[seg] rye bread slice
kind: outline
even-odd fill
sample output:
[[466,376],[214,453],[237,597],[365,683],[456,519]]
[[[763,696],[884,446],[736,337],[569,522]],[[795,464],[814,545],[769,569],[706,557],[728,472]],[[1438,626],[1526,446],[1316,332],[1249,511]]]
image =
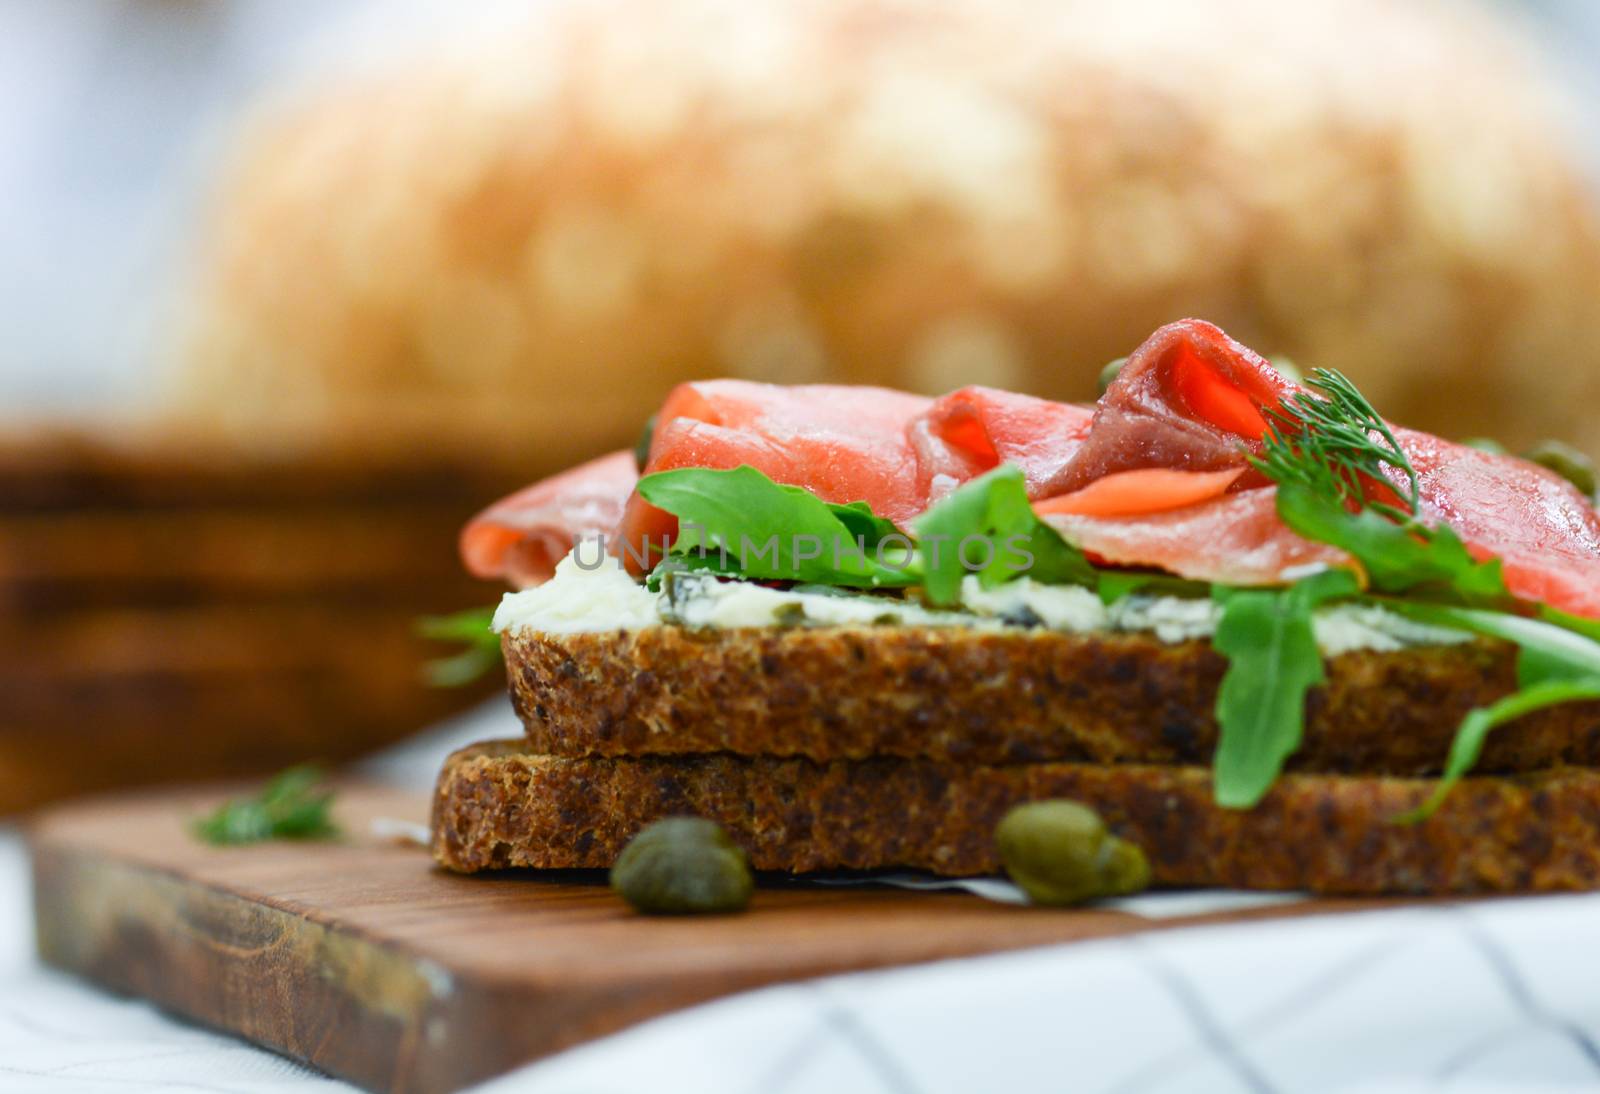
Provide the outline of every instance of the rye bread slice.
[[445,868],[465,872],[508,867],[607,868],[637,830],[664,815],[693,814],[718,822],[747,850],[756,869],[799,872],[910,867],[950,876],[998,872],[992,830],[1006,810],[1019,802],[1064,796],[1090,805],[1149,855],[1156,884],[1355,894],[1582,890],[1600,887],[1600,771],[1568,767],[1518,776],[1474,776],[1463,781],[1433,818],[1416,825],[1392,824],[1392,818],[1426,799],[1433,781],[1379,776],[1288,775],[1251,811],[1222,810],[1212,802],[1210,772],[1203,767],[1051,763],[985,766],[899,758],[831,762],[719,755],[625,759],[555,757],[529,753],[521,740],[474,745],[450,756],[437,783],[432,820],[434,856]]
[[[905,627],[697,630],[663,624],[634,631],[555,635],[521,631],[503,640],[513,703],[526,728],[527,751],[555,755],[637,756],[719,752],[827,760],[893,756],[988,764],[1054,761],[1209,765],[1216,747],[1215,698],[1226,662],[1202,640],[1170,644],[1136,633],[1080,636],[1042,630],[986,631]],[[1478,641],[1458,645],[1347,653],[1328,660],[1328,681],[1308,695],[1305,739],[1290,765],[1296,770],[1424,775],[1438,773],[1462,716],[1515,690],[1515,651],[1506,644]],[[1477,769],[1486,772],[1529,771],[1567,764],[1600,766],[1600,703],[1552,707],[1494,731]]]

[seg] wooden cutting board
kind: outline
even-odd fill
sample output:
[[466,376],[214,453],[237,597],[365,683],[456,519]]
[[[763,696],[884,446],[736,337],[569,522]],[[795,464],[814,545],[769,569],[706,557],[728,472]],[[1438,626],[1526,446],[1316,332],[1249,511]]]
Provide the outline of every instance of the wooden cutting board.
[[1115,911],[1028,909],[992,904],[963,893],[764,883],[746,915],[658,920],[632,914],[593,872],[456,876],[435,869],[423,848],[373,834],[374,818],[426,819],[422,796],[368,786],[343,790],[336,812],[347,838],[340,842],[216,849],[191,839],[184,821],[212,807],[229,788],[123,797],[56,809],[31,827],[39,947],[47,962],[314,1065],[376,1091],[450,1091],[656,1015],[720,996],[781,981],[1209,921],[1371,907],[1372,903],[1313,901],[1267,911],[1154,921]]

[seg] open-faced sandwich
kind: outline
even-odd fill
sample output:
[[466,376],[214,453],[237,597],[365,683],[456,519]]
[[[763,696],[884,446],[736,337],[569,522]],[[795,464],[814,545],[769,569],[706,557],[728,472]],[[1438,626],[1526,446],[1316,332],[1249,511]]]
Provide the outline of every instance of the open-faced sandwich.
[[525,738],[470,747],[447,761],[433,807],[434,855],[448,868],[609,867],[639,829],[665,816],[693,815],[719,824],[759,870],[808,871],[910,867],[950,876],[998,872],[997,823],[1019,803],[1068,798],[1098,813],[1114,835],[1143,851],[1154,883],[1371,894],[1600,888],[1600,525],[1590,496],[1546,466],[1387,424],[1343,376],[1320,370],[1299,384],[1210,324],[1190,319],[1159,329],[1124,362],[1094,407],[975,387],[932,399],[883,389],[706,381],[674,389],[639,448],[588,463],[493,505],[463,532],[467,567],[514,583],[494,616]]

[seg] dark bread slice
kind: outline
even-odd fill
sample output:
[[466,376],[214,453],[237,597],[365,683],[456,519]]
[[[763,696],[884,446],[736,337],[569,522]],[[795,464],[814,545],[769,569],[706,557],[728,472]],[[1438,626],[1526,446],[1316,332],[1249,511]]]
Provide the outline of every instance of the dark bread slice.
[[[1060,761],[1210,764],[1216,746],[1215,698],[1226,662],[1203,641],[1167,644],[1142,634],[1079,636],[1042,630],[986,631],[910,627],[702,630],[662,625],[634,631],[557,635],[522,631],[503,640],[513,703],[525,726],[529,751],[554,755],[630,756],[718,752],[827,760],[895,756],[987,763]],[[1327,682],[1308,695],[1306,737],[1290,766],[1301,771],[1437,774],[1462,716],[1515,690],[1515,653],[1509,645],[1483,641],[1389,652],[1353,652],[1329,659]],[[1478,767],[1481,772],[1538,770],[1563,764],[1600,765],[1600,703],[1554,706],[1494,731]]]
[[1600,887],[1600,771],[1566,768],[1518,776],[1475,776],[1462,781],[1435,816],[1417,825],[1394,824],[1390,819],[1422,802],[1435,786],[1431,780],[1335,775],[1285,775],[1254,811],[1226,811],[1212,803],[1210,771],[1192,766],[1045,764],[980,767],[901,758],[830,762],[718,755],[632,759],[566,758],[530,754],[521,740],[474,745],[450,756],[437,783],[432,820],[434,856],[446,868],[466,872],[505,867],[606,868],[640,827],[665,815],[698,814],[724,826],[760,869],[794,871],[913,867],[951,876],[998,872],[992,832],[1006,809],[1020,802],[1061,796],[1087,803],[1147,853],[1159,886],[1218,886],[1349,894],[1580,890]]

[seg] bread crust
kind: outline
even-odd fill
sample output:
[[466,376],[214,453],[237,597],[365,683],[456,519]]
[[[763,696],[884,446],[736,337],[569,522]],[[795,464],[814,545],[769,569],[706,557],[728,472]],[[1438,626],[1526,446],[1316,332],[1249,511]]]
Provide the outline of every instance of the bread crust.
[[[698,630],[664,625],[633,631],[572,634],[514,633],[503,638],[512,701],[526,729],[529,751],[554,755],[636,756],[720,752],[827,760],[891,756],[990,764],[1059,761],[1209,765],[1218,739],[1213,706],[1226,661],[1203,641],[1169,644],[1138,634],[1073,635],[1043,630],[988,631],[903,627]],[[1328,659],[1326,682],[1308,695],[1305,739],[1289,765],[1296,770],[1420,775],[1438,773],[1462,716],[1515,690],[1515,652],[1509,645],[1486,641],[1388,652],[1356,651]],[[1476,770],[1488,772],[1537,770],[1563,764],[1600,765],[1600,703],[1551,707],[1494,731]]]
[[464,872],[507,867],[606,868],[640,827],[665,815],[692,814],[714,820],[747,850],[756,869],[798,872],[909,867],[955,876],[998,872],[992,832],[1006,810],[1019,802],[1064,796],[1099,810],[1113,830],[1144,848],[1159,886],[1214,886],[1352,894],[1582,890],[1600,887],[1600,772],[1569,768],[1518,776],[1465,778],[1434,817],[1415,826],[1391,823],[1392,818],[1424,800],[1435,784],[1430,780],[1334,775],[1285,775],[1254,811],[1230,811],[1213,804],[1209,770],[1191,766],[1052,764],[982,766],[899,759],[814,763],[807,760],[716,756],[622,760],[531,755],[520,740],[475,745],[452,755],[443,769],[433,805],[433,852],[442,866]]

